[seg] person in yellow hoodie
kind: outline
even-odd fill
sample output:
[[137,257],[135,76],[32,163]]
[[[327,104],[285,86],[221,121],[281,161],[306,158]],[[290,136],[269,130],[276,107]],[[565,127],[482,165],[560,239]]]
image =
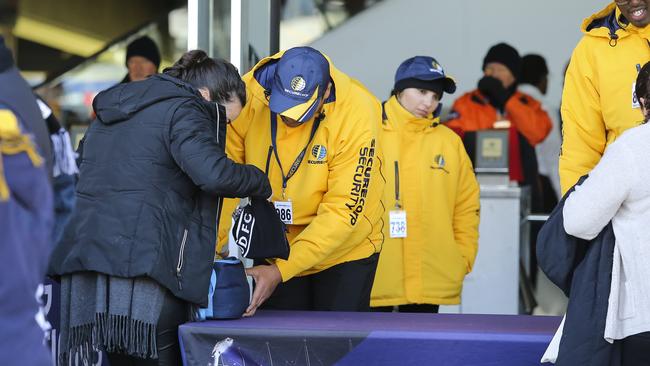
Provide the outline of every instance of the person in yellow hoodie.
[[626,130],[642,123],[643,119],[638,100],[634,94],[634,84],[639,70],[650,58],[650,0],[616,0],[602,10],[583,21],[581,29],[584,34],[573,52],[565,78],[561,109],[563,124],[563,140],[559,163],[559,170],[562,194],[574,185],[580,177],[588,173],[599,161],[606,147]]
[[[266,171],[273,188],[272,200],[287,227],[291,253],[288,260],[278,259],[252,267],[246,271],[255,280],[255,288],[246,316],[252,315],[263,302],[266,309],[301,310],[369,311],[370,292],[383,239],[381,230],[384,209],[381,199],[384,183],[380,170],[381,163],[377,136],[381,119],[381,104],[363,85],[336,69],[324,55],[311,47],[296,47],[263,59],[244,77],[250,102],[246,104],[241,113],[228,127],[226,149],[231,158],[237,161],[255,165]],[[227,236],[230,210],[225,208],[220,227],[220,243]]]
[[400,312],[437,312],[439,304],[459,304],[464,276],[471,271],[478,250],[479,200],[479,188],[470,159],[459,136],[449,128],[439,123],[442,93],[453,93],[456,88],[455,82],[449,78],[436,60],[427,56],[416,56],[404,61],[397,70],[392,96],[385,102],[381,137],[386,165],[384,170],[387,179],[384,200],[389,210],[385,215],[385,221],[389,223],[384,228],[385,241],[380,258],[371,297],[371,305],[375,311],[392,311],[395,305]]

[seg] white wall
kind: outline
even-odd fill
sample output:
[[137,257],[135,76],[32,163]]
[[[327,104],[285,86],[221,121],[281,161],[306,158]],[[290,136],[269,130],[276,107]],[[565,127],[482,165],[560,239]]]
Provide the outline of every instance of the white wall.
[[550,68],[549,108],[558,108],[561,95],[563,71],[577,42],[581,38],[580,27],[583,19],[605,7],[610,2],[606,0],[386,0],[362,13],[314,42],[312,46],[326,53],[340,69],[363,82],[379,99],[386,99],[393,84],[394,72],[401,61],[417,54],[434,56],[458,82],[458,90],[454,96],[442,100],[449,107],[454,99],[466,91],[473,89],[482,74],[482,61],[489,47],[503,40],[517,48],[521,55],[528,53],[538,53],[546,58]]

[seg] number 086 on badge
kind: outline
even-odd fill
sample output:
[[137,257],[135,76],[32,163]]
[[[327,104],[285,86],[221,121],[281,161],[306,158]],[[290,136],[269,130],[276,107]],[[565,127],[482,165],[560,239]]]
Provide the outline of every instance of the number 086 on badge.
[[283,223],[287,225],[293,224],[293,216],[292,201],[275,201],[274,204],[276,211],[280,217]]

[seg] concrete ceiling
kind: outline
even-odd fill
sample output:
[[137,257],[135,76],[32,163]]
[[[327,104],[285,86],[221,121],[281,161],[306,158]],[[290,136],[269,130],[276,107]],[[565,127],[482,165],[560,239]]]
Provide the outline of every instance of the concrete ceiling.
[[114,42],[148,24],[155,22],[166,22],[166,16],[171,10],[187,4],[185,0],[0,0],[0,29],[9,34],[9,43],[13,44],[19,68],[34,71],[51,71],[79,62],[103,49]]

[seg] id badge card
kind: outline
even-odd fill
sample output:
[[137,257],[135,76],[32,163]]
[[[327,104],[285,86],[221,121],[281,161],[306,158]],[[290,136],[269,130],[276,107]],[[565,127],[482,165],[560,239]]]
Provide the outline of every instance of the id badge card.
[[292,201],[276,201],[272,203],[274,203],[275,209],[283,223],[288,225],[293,223],[293,214]]
[[390,238],[407,238],[407,226],[406,211],[402,210],[391,210],[389,212]]

